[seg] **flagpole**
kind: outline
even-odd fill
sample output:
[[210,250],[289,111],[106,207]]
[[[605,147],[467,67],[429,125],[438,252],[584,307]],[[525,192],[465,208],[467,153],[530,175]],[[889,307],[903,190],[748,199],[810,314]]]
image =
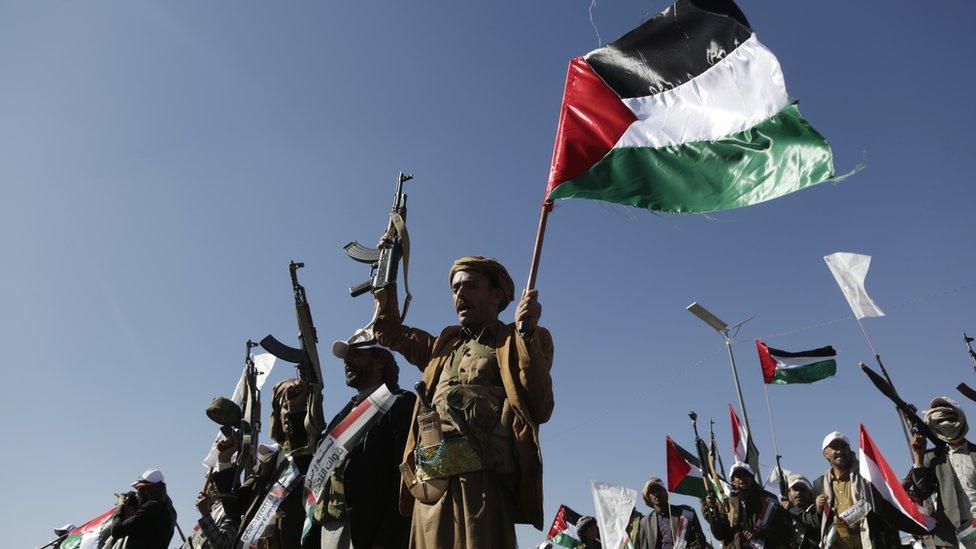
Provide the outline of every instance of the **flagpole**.
[[776,435],[776,431],[774,425],[773,417],[771,411],[771,406],[769,397],[768,392],[767,383],[765,382],[765,378],[763,378],[763,386],[765,399],[769,418],[770,427],[771,429],[773,446],[774,446],[775,455],[780,456]]
[[668,514],[667,512],[669,528],[671,533],[672,544],[675,545],[677,542],[674,531],[673,520],[670,502],[666,503]]
[[531,261],[526,290],[531,290],[535,288],[538,271],[547,223],[548,215],[552,208],[553,204],[553,200],[547,199],[542,206],[533,252],[533,256]]
[[[883,376],[890,386],[893,387],[890,377],[883,363],[866,330],[860,317],[855,313],[855,319],[870,349],[874,356]],[[895,407],[901,420],[901,427],[911,455],[914,456],[914,452],[912,448],[911,441],[907,425],[907,419],[902,411]]]
[[[525,291],[527,292],[534,289],[537,277],[538,271],[547,223],[548,216],[554,202],[550,199],[546,199],[542,204],[540,217],[529,272],[528,279]],[[520,333],[525,333],[521,325],[518,329]]]

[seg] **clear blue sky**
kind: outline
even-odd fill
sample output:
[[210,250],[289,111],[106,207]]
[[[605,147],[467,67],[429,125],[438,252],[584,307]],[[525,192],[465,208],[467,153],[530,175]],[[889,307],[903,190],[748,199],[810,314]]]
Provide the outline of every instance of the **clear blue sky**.
[[[372,242],[383,226],[397,170],[415,173],[409,189],[415,299],[409,321],[433,331],[453,322],[447,283],[447,267],[460,254],[492,255],[506,263],[519,284],[525,281],[568,59],[597,47],[586,2],[176,2],[0,2],[0,181],[2,185],[0,304],[7,391],[0,403],[3,438],[0,479],[7,499],[0,523],[9,547],[27,547],[47,542],[55,525],[83,521],[113,504],[113,496],[149,466],[163,469],[185,530],[192,526],[194,495],[204,480],[201,461],[216,430],[202,412],[212,396],[229,393],[240,371],[243,342],[271,333],[295,341],[287,261],[298,258],[323,344],[348,335],[369,317],[370,301],[345,295],[367,273],[338,250],[350,239]],[[804,115],[832,142],[840,171],[856,166],[866,150],[868,169],[840,185],[824,185],[759,206],[705,216],[662,216],[585,201],[561,203],[552,216],[539,281],[544,323],[555,335],[555,415],[542,429],[547,524],[560,502],[591,514],[590,478],[639,487],[649,475],[663,475],[665,434],[690,447],[689,408],[717,419],[722,447],[730,447],[726,406],[735,399],[719,337],[683,309],[697,299],[729,322],[757,314],[740,335],[794,351],[832,343],[839,351],[839,376],[818,385],[770,389],[785,466],[814,476],[823,469],[820,438],[835,428],[854,436],[863,420],[895,468],[907,468],[908,458],[892,409],[854,367],[871,356],[852,318],[845,302],[820,257],[833,251],[874,254],[867,288],[889,315],[866,324],[903,394],[921,405],[974,375],[959,332],[976,331],[973,286],[929,300],[911,300],[976,282],[971,165],[974,3],[951,0],[923,10],[918,2],[743,2],[742,6],[764,43],[777,54]],[[748,341],[737,348],[747,403],[764,464],[773,456],[755,353]],[[662,2],[600,1],[592,14],[604,41],[611,41],[666,5]],[[348,398],[337,361],[325,359],[326,409],[333,414]],[[543,534],[520,527],[521,543],[538,543]],[[411,386],[419,374],[403,363],[402,384]]]

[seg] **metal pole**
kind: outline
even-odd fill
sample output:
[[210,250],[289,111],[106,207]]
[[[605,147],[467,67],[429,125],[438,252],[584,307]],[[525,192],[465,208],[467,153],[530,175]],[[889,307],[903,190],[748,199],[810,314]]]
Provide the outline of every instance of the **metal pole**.
[[732,339],[729,335],[728,329],[723,331],[734,381],[736,388],[740,406],[746,428],[751,439],[753,432],[750,425],[748,416],[745,405],[742,391],[732,350]]
[[772,435],[772,441],[774,446],[774,450],[776,455],[780,455],[777,441],[773,418],[771,411],[771,407],[769,398],[767,384],[763,380],[763,386],[766,404],[769,417],[769,421]]
[[[855,318],[859,327],[863,334],[867,343],[873,354],[882,374],[889,385],[893,387],[890,377],[881,359],[879,354],[873,344],[860,318],[855,313]],[[914,456],[914,451],[911,444],[911,438],[908,427],[908,421],[901,410],[895,406],[901,420],[901,426],[905,440],[911,456]]]

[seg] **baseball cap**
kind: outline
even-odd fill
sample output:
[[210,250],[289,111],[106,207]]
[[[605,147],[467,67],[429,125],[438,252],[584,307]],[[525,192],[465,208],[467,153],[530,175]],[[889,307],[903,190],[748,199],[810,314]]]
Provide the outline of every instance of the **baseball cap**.
[[164,482],[163,474],[157,469],[148,469],[140,475],[131,485],[134,487],[144,484],[155,484]]
[[822,443],[822,451],[826,449],[830,444],[836,440],[841,440],[847,443],[848,446],[852,446],[850,440],[844,435],[838,431],[834,431],[825,436]]
[[744,470],[750,473],[750,475],[755,476],[755,474],[750,465],[744,462],[736,462],[730,467],[729,474],[730,479],[737,470]]

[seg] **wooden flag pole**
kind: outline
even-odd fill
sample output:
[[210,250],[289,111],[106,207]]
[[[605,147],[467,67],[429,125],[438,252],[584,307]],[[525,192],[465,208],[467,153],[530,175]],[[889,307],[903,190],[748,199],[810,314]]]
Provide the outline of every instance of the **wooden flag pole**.
[[546,200],[542,206],[538,228],[533,251],[533,255],[530,267],[526,291],[534,289],[537,277],[538,271],[547,223],[548,215],[553,205],[553,200]]

